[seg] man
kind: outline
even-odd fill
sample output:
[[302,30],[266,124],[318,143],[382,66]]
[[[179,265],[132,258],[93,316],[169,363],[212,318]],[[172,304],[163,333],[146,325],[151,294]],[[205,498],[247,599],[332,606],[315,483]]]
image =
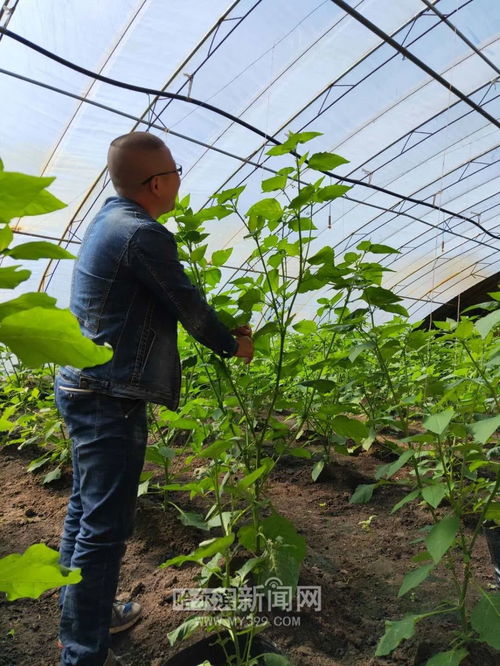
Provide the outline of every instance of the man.
[[180,183],[181,167],[177,167],[168,148],[158,137],[140,131],[115,138],[108,152],[109,175],[119,196],[108,199],[88,228],[73,273],[70,310],[77,316],[83,333],[98,344],[109,343],[115,352],[109,363],[81,370],[70,367],[62,368],[56,381],[56,400],[72,440],[73,462],[73,484],[60,548],[61,564],[82,569],[82,582],[62,589],[60,636],[62,647],[61,665],[110,666],[119,662],[109,648],[109,633],[129,628],[139,617],[140,604],[115,602],[120,563],[133,527],[138,482],[143,464],[147,437],[146,402],[151,401],[175,410],[178,406],[181,378],[177,342],[178,320],[194,338],[223,357],[237,356],[249,363],[254,353],[249,326],[230,333],[186,276],[178,258],[174,236],[155,219],[173,208]]

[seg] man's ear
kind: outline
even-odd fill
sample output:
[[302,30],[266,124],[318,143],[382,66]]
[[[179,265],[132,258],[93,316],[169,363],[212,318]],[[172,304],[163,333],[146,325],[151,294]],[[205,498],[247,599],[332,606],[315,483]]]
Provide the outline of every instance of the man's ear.
[[155,176],[155,177],[150,180],[148,184],[149,189],[150,193],[156,196],[158,196],[159,192],[159,178]]

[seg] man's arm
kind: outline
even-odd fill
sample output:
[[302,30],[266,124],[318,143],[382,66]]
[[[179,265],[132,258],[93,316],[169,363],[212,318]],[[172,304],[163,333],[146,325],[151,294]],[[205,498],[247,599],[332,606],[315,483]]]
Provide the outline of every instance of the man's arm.
[[249,362],[254,351],[249,336],[239,336],[236,340],[218,318],[215,311],[209,306],[198,289],[190,282],[178,257],[176,242],[173,236],[169,231],[158,225],[158,230],[147,224],[136,232],[130,241],[129,252],[129,266],[144,285],[153,292],[156,296],[182,324],[185,329],[199,342],[223,357],[237,356],[245,358]]

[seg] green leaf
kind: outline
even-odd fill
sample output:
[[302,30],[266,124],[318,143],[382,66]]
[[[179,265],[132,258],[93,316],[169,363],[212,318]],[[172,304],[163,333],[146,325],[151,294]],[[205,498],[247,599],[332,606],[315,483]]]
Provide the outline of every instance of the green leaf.
[[303,447],[293,447],[295,448],[291,448],[288,452],[289,454],[295,457],[303,458],[307,458],[307,459],[311,458],[311,451]]
[[221,204],[222,204],[230,200],[237,199],[241,193],[245,190],[246,186],[244,185],[237,187],[233,188],[214,194],[213,197]]
[[309,335],[315,333],[317,329],[317,325],[315,321],[309,320],[301,320],[301,321],[293,325],[294,330],[302,334]]
[[400,643],[404,639],[408,639],[414,635],[416,623],[421,619],[422,615],[409,615],[398,621],[385,621],[385,632],[378,644],[375,654],[375,656],[384,656],[390,654]]
[[360,257],[360,255],[354,252],[347,252],[343,257],[343,262],[349,265],[355,263]]
[[226,440],[217,440],[197,454],[199,457],[215,459],[219,458],[221,454],[227,451],[235,443],[230,439]]
[[316,230],[317,228],[309,217],[294,217],[293,219],[289,220],[288,224],[291,230],[297,232],[301,231],[301,232],[313,230]]
[[314,185],[310,184],[301,188],[299,194],[291,200],[289,204],[290,208],[296,209],[298,210],[303,207],[315,201],[315,196],[316,190]]
[[[50,212],[53,208],[43,209],[43,202],[34,213],[29,212],[29,207],[31,203],[35,201],[39,193],[51,184],[55,178],[43,177],[42,178],[19,173],[0,171],[0,219],[6,221],[27,214],[37,214],[40,212]],[[61,208],[61,202],[58,202]]]
[[468,426],[472,433],[474,441],[485,444],[488,440],[496,431],[500,426],[500,415],[472,423]]
[[287,181],[287,176],[283,174],[284,175],[278,175],[262,181],[261,186],[263,192],[267,192],[284,189]]
[[179,416],[174,420],[172,420],[172,426],[178,429],[191,430],[196,430],[199,424],[193,419],[184,418]]
[[207,520],[207,524],[210,529],[217,527],[223,527],[225,531],[228,531],[230,526],[231,522],[235,516],[239,517],[240,514],[236,511],[223,511],[222,513],[218,513]]
[[283,213],[281,205],[275,198],[268,198],[259,201],[252,206],[250,208],[247,212],[246,216],[261,216],[268,220],[272,221],[280,219]]
[[411,459],[414,454],[414,450],[409,449],[400,454],[400,455],[396,461],[383,465],[379,466],[376,471],[375,476],[376,479],[380,479],[382,478],[389,479]]
[[58,466],[50,472],[45,475],[43,479],[43,484],[47,484],[53,482],[51,481],[57,480],[61,478],[61,468],[62,467]]
[[319,132],[303,132],[299,133],[289,133],[287,140],[280,145],[275,146],[268,150],[266,154],[276,156],[285,154],[294,151],[298,144],[307,142],[323,134]]
[[424,581],[428,576],[434,567],[434,564],[427,564],[406,574],[404,578],[401,586],[398,592],[398,597],[402,596],[412,589],[416,587]]
[[369,435],[369,431],[366,425],[360,421],[343,415],[339,415],[334,417],[331,423],[333,430],[338,434],[352,439],[359,443]]
[[256,341],[260,338],[275,334],[279,331],[279,328],[277,322],[268,322],[254,333],[253,340]]
[[59,553],[41,543],[30,546],[23,554],[12,554],[0,559],[0,591],[5,592],[9,601],[24,597],[37,598],[45,591],[54,587],[77,583],[81,580],[80,569],[70,570],[59,565]]
[[364,289],[362,298],[369,304],[381,307],[396,303],[402,299],[391,291],[377,286],[371,286]]
[[422,497],[428,504],[434,508],[437,508],[441,502],[448,492],[446,484],[435,483],[430,485],[425,486],[422,491]]
[[15,299],[0,304],[0,320],[9,315],[14,313],[36,307],[42,307],[53,308],[56,302],[56,299],[43,292],[28,292]]
[[383,310],[391,313],[398,314],[406,318],[410,316],[408,312],[402,305],[398,304],[390,304],[382,305],[377,306]]
[[454,409],[450,408],[441,412],[427,417],[423,422],[423,426],[428,430],[438,435],[442,435],[448,426],[448,425],[455,414]]
[[18,245],[8,251],[8,255],[14,259],[35,260],[41,258],[66,259],[74,259],[75,256],[62,247],[46,241],[38,241],[36,242],[31,242]]
[[390,512],[392,514],[399,510],[401,508],[408,503],[412,501],[418,497],[420,493],[420,489],[416,489],[407,495],[393,506]]
[[245,476],[237,483],[237,489],[247,489],[251,485],[265,473],[267,473],[274,466],[274,462],[269,458],[265,458],[262,465]]
[[348,160],[336,154],[327,152],[319,152],[310,156],[308,160],[308,166],[313,169],[321,171],[326,171],[331,170],[342,164],[350,162]]
[[246,549],[251,552],[255,552],[257,549],[257,534],[255,528],[251,525],[243,525],[238,531],[238,542]]
[[195,616],[189,618],[173,631],[167,633],[167,637],[172,647],[176,642],[186,640],[190,636],[198,629],[206,625],[206,617],[202,616]]
[[198,562],[208,557],[211,557],[217,553],[224,553],[234,541],[235,535],[232,533],[223,537],[212,539],[201,543],[199,548],[187,555],[181,555],[170,559],[160,565],[161,568],[165,568],[170,566],[182,564],[189,561]]
[[220,266],[224,265],[231,255],[233,251],[233,247],[221,250],[215,251],[212,255],[210,263],[214,266]]
[[370,501],[377,484],[361,484],[357,486],[355,491],[349,500],[349,503],[354,504],[362,504],[367,503]]
[[370,252],[376,254],[400,254],[400,251],[390,246],[379,244],[373,244],[369,241],[362,241],[356,248],[361,251]]
[[54,308],[37,307],[17,312],[6,317],[0,322],[0,340],[6,344],[28,367],[35,367],[47,362],[69,365],[80,368],[103,364],[112,358],[112,348],[96,345],[90,340],[82,335],[77,320],[69,310],[61,310]]
[[362,352],[370,350],[374,348],[374,343],[362,343],[356,345],[350,349],[349,355],[349,359],[353,364]]
[[13,416],[16,411],[16,405],[9,405],[0,415],[0,432],[9,432],[16,427],[16,423],[9,420],[11,416]]
[[176,508],[179,513],[179,519],[182,524],[188,527],[195,527],[205,531],[209,531],[209,526],[203,519],[201,515],[195,512],[187,512],[173,502],[168,503]]
[[316,482],[318,478],[323,470],[325,466],[325,461],[326,460],[322,459],[318,461],[317,461],[313,467],[311,474],[312,479]]
[[0,251],[3,251],[9,245],[13,238],[13,233],[10,227],[6,223],[0,230]]
[[351,186],[337,185],[331,185],[323,187],[317,190],[315,197],[317,202],[323,202],[333,200],[342,196],[351,189]]
[[446,517],[434,525],[425,539],[426,546],[435,564],[439,562],[443,556],[453,544],[459,528],[459,518],[453,515]]
[[500,309],[494,311],[483,317],[475,322],[475,326],[478,331],[483,339],[487,337],[492,328],[497,325],[500,321]]
[[307,262],[313,265],[334,265],[334,252],[333,247],[325,246],[314,255],[306,260]]
[[426,662],[426,666],[458,666],[468,654],[469,654],[465,648],[460,648],[436,654],[430,659]]
[[274,653],[262,653],[259,658],[265,666],[291,666],[290,661],[285,657],[281,655]]
[[190,254],[189,257],[192,262],[196,263],[201,261],[204,257],[205,253],[207,249],[207,245],[202,245],[204,246],[199,246],[194,249],[193,250]]
[[140,477],[140,482],[138,486],[137,497],[139,497],[147,494],[149,487],[150,482],[153,477],[153,472],[146,472],[148,473],[143,472]]
[[147,446],[146,451],[145,458],[148,462],[152,462],[162,466],[174,457],[175,457],[175,450],[172,448],[156,445]]
[[[425,550],[417,554],[411,558],[411,561],[415,563],[426,562],[430,562],[428,561],[433,559],[432,558],[430,554]],[[418,538],[414,540],[410,543],[416,543],[422,541],[420,540],[422,539]]]
[[493,521],[500,525],[500,502],[491,502],[486,511],[485,515],[485,519]]
[[279,145],[275,146],[268,150],[266,154],[272,156],[277,156],[285,154],[294,150],[294,148],[290,146],[285,142],[284,143]]
[[61,201],[49,192],[46,190],[40,190],[34,197],[29,204],[28,203],[22,212],[22,216],[34,216],[55,211],[66,207],[66,204]]
[[219,282],[221,278],[221,272],[219,268],[213,267],[205,270],[204,277],[205,281],[209,288],[214,288]]
[[252,288],[243,294],[238,300],[238,305],[240,309],[247,312],[252,310],[253,306],[257,303],[261,301],[261,291],[257,288]]
[[266,567],[259,573],[259,579],[263,584],[269,577],[278,577],[283,586],[295,587],[298,581],[301,564],[306,554],[306,539],[298,534],[293,524],[286,517],[274,512],[262,521],[262,531],[267,540],[273,543],[270,561]]
[[0,267],[0,289],[11,289],[17,287],[21,283],[27,280],[31,276],[31,271],[25,269],[17,270],[19,266]]
[[27,467],[27,471],[30,472],[34,471],[40,468],[45,465],[49,462],[49,457],[47,457],[47,454],[43,454],[43,455],[31,461]]
[[473,336],[475,331],[474,327],[474,323],[470,320],[464,318],[457,326],[455,330],[455,336],[460,339],[467,339]]
[[222,219],[227,216],[231,214],[232,210],[229,208],[222,205],[213,206],[204,208],[197,212],[195,216],[198,221],[203,222],[213,219]]
[[485,642],[494,648],[500,650],[500,593],[488,594],[481,590],[482,597],[477,603],[474,608],[471,615],[471,624],[473,628],[479,635],[480,640]]
[[333,390],[336,386],[335,382],[331,380],[321,379],[314,380],[307,380],[300,382],[301,385],[312,388],[321,393],[327,393]]
[[274,254],[270,256],[267,260],[267,265],[272,266],[270,267],[276,268],[281,265],[286,256],[284,252],[280,251],[280,252]]

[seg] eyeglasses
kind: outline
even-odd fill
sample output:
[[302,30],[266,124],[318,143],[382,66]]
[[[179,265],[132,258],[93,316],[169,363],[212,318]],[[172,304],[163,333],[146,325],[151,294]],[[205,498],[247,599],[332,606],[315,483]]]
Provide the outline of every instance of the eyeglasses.
[[158,176],[172,174],[177,172],[180,177],[182,174],[182,166],[177,164],[175,170],[171,170],[154,174],[149,177],[143,181],[142,181],[141,185],[147,184],[149,182],[155,177]]

